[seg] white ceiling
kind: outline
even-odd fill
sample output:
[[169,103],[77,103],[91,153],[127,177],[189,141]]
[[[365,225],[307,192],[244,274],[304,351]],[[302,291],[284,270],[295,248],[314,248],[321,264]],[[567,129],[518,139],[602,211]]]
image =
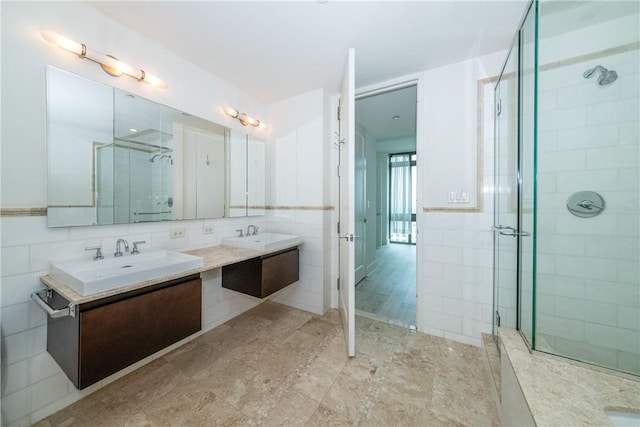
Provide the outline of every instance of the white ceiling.
[[360,87],[508,48],[528,0],[472,1],[347,1],[331,0],[321,3],[314,0],[284,1],[108,1],[90,2],[94,7],[183,57],[265,102],[272,102],[322,87],[332,94],[338,92],[348,48],[356,47],[356,86]]
[[405,138],[411,141],[411,148],[415,149],[417,97],[417,86],[412,86],[356,100],[356,123],[364,127],[369,135],[381,142],[388,140]]

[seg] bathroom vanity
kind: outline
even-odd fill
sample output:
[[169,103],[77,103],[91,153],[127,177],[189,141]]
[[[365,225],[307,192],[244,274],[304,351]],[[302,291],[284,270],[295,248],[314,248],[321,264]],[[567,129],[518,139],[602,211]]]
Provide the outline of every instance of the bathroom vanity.
[[[79,304],[75,308],[75,315],[56,318],[49,317],[47,331],[47,350],[58,363],[77,389],[83,389],[132,364],[180,340],[201,330],[201,280],[197,274],[182,278],[168,281],[143,288]],[[51,292],[50,306],[67,306],[70,302],[57,292]]]
[[222,286],[226,288],[262,299],[274,293],[299,280],[299,249],[295,248],[285,250],[225,266],[222,269]]
[[198,333],[202,328],[202,281],[200,273],[222,267],[224,287],[259,298],[263,298],[297,281],[299,276],[299,247],[304,242],[297,238],[289,240],[284,244],[265,251],[221,245],[184,252],[189,255],[202,258],[202,267],[149,280],[137,282],[115,289],[88,295],[80,295],[58,277],[51,275],[40,277],[47,288],[32,297],[48,312],[47,350],[78,389],[83,389],[181,340]]

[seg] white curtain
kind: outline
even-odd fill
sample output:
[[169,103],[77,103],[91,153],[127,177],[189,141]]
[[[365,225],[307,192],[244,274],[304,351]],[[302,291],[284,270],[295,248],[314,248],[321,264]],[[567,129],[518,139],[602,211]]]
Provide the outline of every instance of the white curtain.
[[390,156],[390,229],[391,234],[398,234],[409,235],[412,231],[412,190],[411,167],[411,154],[395,154]]

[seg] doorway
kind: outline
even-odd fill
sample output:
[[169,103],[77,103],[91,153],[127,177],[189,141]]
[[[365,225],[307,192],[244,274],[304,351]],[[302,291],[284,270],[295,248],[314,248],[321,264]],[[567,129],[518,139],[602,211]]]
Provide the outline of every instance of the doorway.
[[417,85],[411,84],[373,94],[356,97],[355,108],[356,134],[356,199],[354,204],[356,212],[356,224],[360,224],[362,245],[356,247],[356,259],[361,260],[356,282],[355,299],[356,314],[408,328],[416,328],[416,261],[416,204],[417,162],[416,147]]

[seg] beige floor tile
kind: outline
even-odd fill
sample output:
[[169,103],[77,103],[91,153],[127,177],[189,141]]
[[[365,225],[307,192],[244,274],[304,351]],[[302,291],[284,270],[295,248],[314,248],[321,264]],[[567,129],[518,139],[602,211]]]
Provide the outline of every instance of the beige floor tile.
[[360,419],[362,411],[366,408],[371,398],[371,391],[374,386],[374,379],[381,362],[365,355],[360,355],[349,360],[341,372],[337,377],[321,401],[323,405],[341,415],[351,422],[356,422]]
[[353,422],[349,421],[347,418],[335,411],[321,404],[317,409],[306,424],[309,427],[343,427],[352,426]]
[[294,390],[290,389],[277,401],[264,420],[262,424],[268,426],[305,426],[308,421],[318,408],[319,404],[318,402]]
[[152,421],[155,425],[164,426],[174,425],[179,426],[231,425],[243,425],[248,421],[248,417],[224,401],[224,395],[216,394],[206,381],[199,382],[192,382],[177,393],[168,395],[148,405],[144,409],[148,419]]
[[367,319],[357,316],[357,357],[348,359],[338,311],[330,310],[326,316],[320,316],[268,301],[222,325],[43,420],[38,426],[243,426],[247,425],[368,426],[497,426],[497,411],[488,391],[489,386],[480,349]]

